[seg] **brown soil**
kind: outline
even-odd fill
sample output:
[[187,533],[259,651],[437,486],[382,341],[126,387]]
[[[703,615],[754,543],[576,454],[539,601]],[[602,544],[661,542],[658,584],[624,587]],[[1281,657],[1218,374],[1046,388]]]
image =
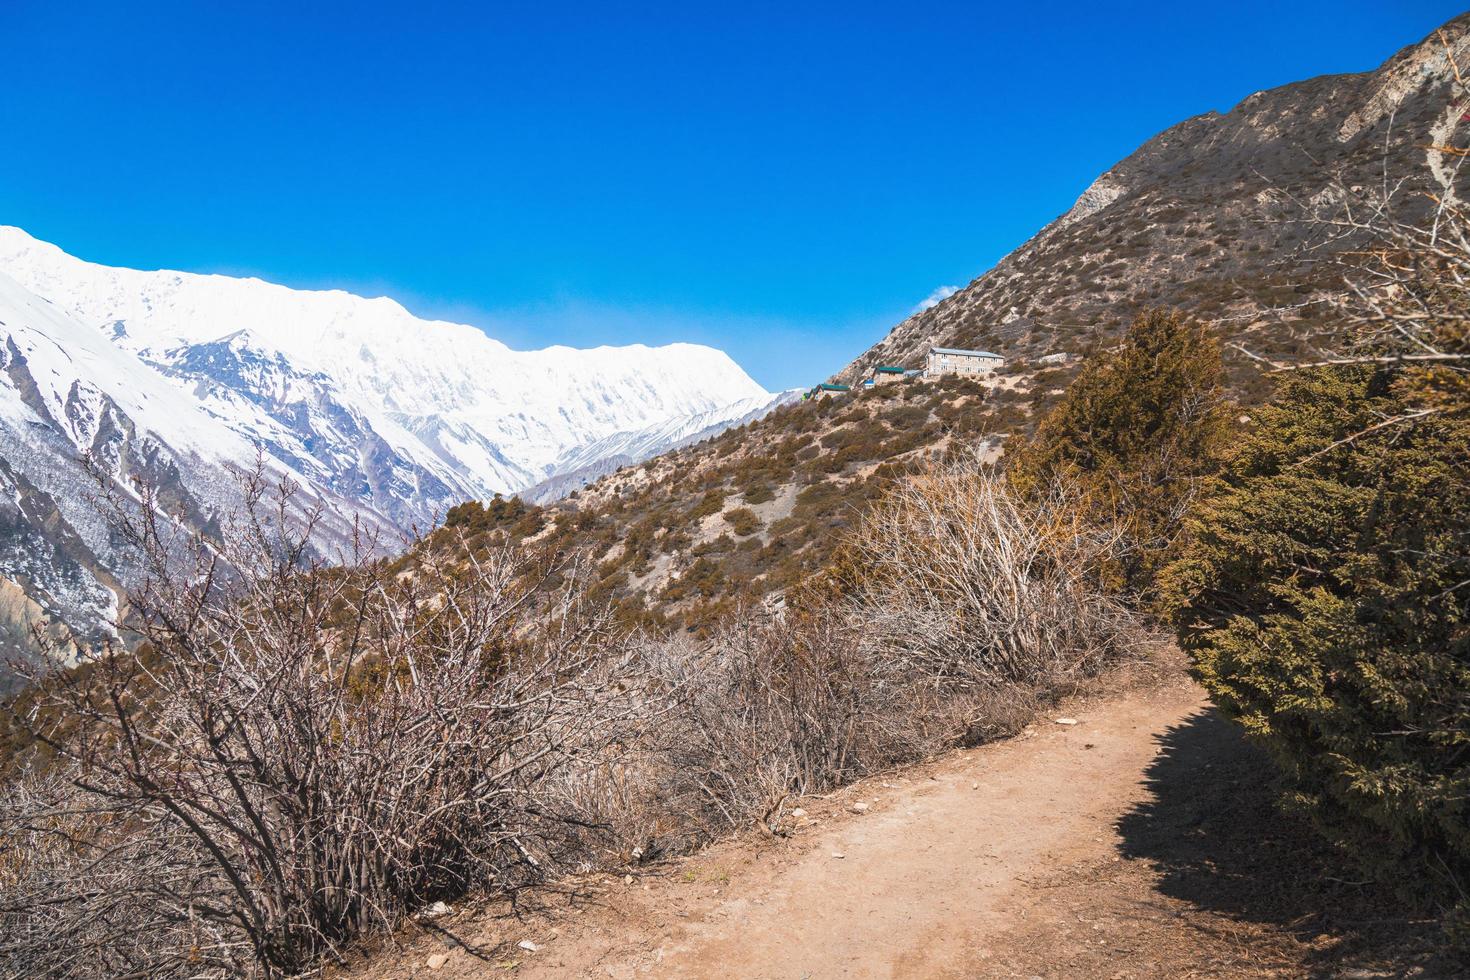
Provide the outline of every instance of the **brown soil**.
[[[1453,976],[1457,971],[1432,958],[1433,929],[1354,877],[1347,866],[1273,806],[1267,764],[1210,708],[1199,688],[1172,671],[1167,678],[1112,694],[1075,700],[1011,740],[947,755],[934,763],[857,784],[821,800],[805,800],[790,837],[732,839],[687,859],[574,883],[566,892],[538,894],[536,907],[499,907],[448,916],[350,972],[363,977],[725,977],[756,978]],[[448,958],[430,970],[434,953]]]

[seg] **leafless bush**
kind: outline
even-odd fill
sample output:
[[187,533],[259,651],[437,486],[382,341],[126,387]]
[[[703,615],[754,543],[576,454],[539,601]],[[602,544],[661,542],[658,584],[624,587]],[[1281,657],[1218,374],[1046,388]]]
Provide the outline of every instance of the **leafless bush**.
[[919,758],[943,744],[928,737],[934,705],[931,689],[910,687],[842,610],[826,609],[791,619],[748,610],[701,640],[686,634],[641,639],[643,682],[658,723],[629,730],[626,741],[594,767],[571,769],[567,790],[579,809],[616,828],[617,852],[606,856],[617,863],[690,849],[720,834],[751,826],[777,832],[784,804],[801,795],[826,790],[899,763]]
[[617,799],[588,809],[617,812],[639,854],[649,854],[750,824],[771,828],[786,798],[831,788],[967,739],[1012,729],[1034,711],[1053,685],[1093,671],[1139,641],[1141,631],[1127,609],[1097,586],[1099,564],[1116,553],[1118,535],[1082,523],[1062,496],[1037,504],[1022,501],[977,457],[965,457],[906,479],[877,506],[854,537],[857,587],[840,601],[817,604],[783,617],[746,612],[702,641],[684,635],[645,644],[646,673],[657,689],[680,692],[637,752],[622,753],[616,778],[590,782],[589,791],[607,794],[616,787]]
[[897,485],[869,514],[853,541],[861,571],[851,608],[889,655],[925,677],[982,688],[1005,684],[1027,684],[1093,670],[1136,639],[1135,623],[1122,604],[1097,587],[1099,566],[1118,552],[1119,534],[1081,520],[1060,489],[1040,501],[1024,500],[1008,488],[1002,476],[976,455],[963,455],[954,461],[931,464],[927,470]]
[[300,972],[362,932],[390,927],[417,904],[470,887],[515,885],[557,866],[588,831],[578,814],[557,811],[547,789],[574,756],[604,752],[645,706],[626,696],[630,664],[602,618],[579,607],[574,570],[501,552],[485,558],[418,547],[398,565],[362,559],[334,569],[307,557],[311,524],[292,530],[284,516],[289,487],[266,509],[259,488],[221,546],[193,540],[187,565],[150,507],[123,526],[150,557],[149,576],[131,598],[142,648],[104,647],[81,670],[41,679],[29,718],[34,731],[62,761],[8,802],[0,832],[11,849],[0,897],[0,947],[10,972],[61,974]]
[[[171,975],[180,972],[181,960],[187,960],[191,973],[227,973],[239,952],[219,930],[174,903],[167,893],[206,895],[209,872],[190,843],[155,826],[152,833],[141,832],[55,774],[16,782],[0,795],[0,974],[10,977],[103,977]],[[137,884],[142,880],[172,883],[146,896]]]
[[901,484],[862,529],[865,586],[850,600],[783,616],[746,613],[704,638],[619,635],[582,603],[574,564],[421,543],[392,563],[357,555],[332,568],[309,556],[310,525],[290,520],[283,487],[269,508],[259,486],[221,544],[175,537],[146,502],[117,518],[149,560],[131,604],[142,647],[101,649],[82,669],[39,680],[27,720],[57,758],[21,781],[0,808],[0,969],[23,976],[285,974],[303,971],[364,933],[391,928],[418,905],[472,889],[508,889],[561,869],[598,867],[682,849],[751,823],[775,832],[783,803],[922,756],[980,729],[1002,727],[1046,680],[1096,666],[1125,640],[1124,614],[1089,585],[1089,568],[1110,542],[1066,521],[1064,507],[1023,509],[979,462],[941,466]]
[[829,611],[798,621],[752,614],[738,619],[702,645],[677,639],[657,649],[650,669],[687,693],[668,725],[660,796],[680,801],[684,811],[696,817],[696,827],[734,828],[771,816],[786,797],[827,790],[906,756],[915,706],[896,704],[897,688],[886,678],[883,664],[845,619]]
[[[1433,189],[1407,191],[1405,181],[1386,183],[1377,198],[1344,193],[1340,211],[1314,219],[1333,235],[1352,244],[1340,255],[1346,289],[1333,300],[1344,321],[1351,326],[1341,347],[1322,351],[1322,359],[1308,364],[1274,365],[1283,370],[1344,364],[1385,364],[1413,370],[1433,388],[1452,393],[1460,401],[1470,380],[1470,320],[1465,313],[1470,297],[1470,215],[1462,198],[1462,169],[1470,151],[1452,146],[1429,146]],[[1428,408],[1442,410],[1444,399],[1428,399]],[[1462,113],[1458,102],[1450,109],[1457,118]]]

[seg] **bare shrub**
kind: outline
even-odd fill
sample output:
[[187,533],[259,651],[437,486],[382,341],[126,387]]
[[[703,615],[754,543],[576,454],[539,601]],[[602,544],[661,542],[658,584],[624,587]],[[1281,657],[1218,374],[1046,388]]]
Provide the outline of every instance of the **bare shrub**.
[[[61,759],[49,777],[35,777],[7,804],[0,833],[11,849],[0,900],[6,970],[62,974],[299,972],[363,932],[391,927],[419,903],[476,886],[513,886],[544,873],[584,849],[585,821],[554,806],[547,787],[574,756],[603,752],[638,709],[616,679],[629,673],[604,619],[579,606],[575,569],[558,562],[535,568],[513,553],[416,548],[398,567],[363,559],[332,569],[309,557],[310,522],[293,530],[285,518],[288,487],[266,508],[258,487],[221,547],[196,539],[186,553],[148,506],[121,524],[150,557],[150,573],[131,598],[142,648],[103,647],[80,670],[42,679],[29,717],[33,730]],[[92,962],[66,961],[58,936],[78,949],[102,950]]]
[[1384,138],[1381,180],[1365,187],[1339,178],[1312,201],[1301,204],[1303,225],[1320,239],[1315,248],[1327,252],[1342,278],[1323,298],[1300,304],[1324,303],[1332,314],[1331,329],[1297,337],[1307,356],[1295,362],[1276,361],[1237,343],[1235,348],[1277,373],[1356,365],[1384,366],[1398,372],[1398,390],[1409,396],[1410,410],[1379,422],[1370,432],[1394,431],[1432,416],[1463,414],[1470,397],[1470,323],[1465,314],[1470,298],[1470,212],[1466,206],[1470,153],[1463,145],[1467,120],[1462,104],[1470,86],[1449,40],[1439,35],[1453,80],[1427,131],[1412,140],[1425,150],[1425,169],[1407,167],[1393,155],[1394,117]]
[[1001,474],[975,454],[963,454],[949,461],[931,463],[925,470],[897,484],[869,513],[851,543],[860,569],[849,607],[889,655],[925,677],[983,688],[1006,684],[1032,684],[1097,668],[1136,639],[1136,624],[1121,602],[1097,586],[1100,566],[1117,556],[1119,533],[1082,520],[1061,489],[1025,500],[1009,488]]
[[1019,497],[976,455],[965,455],[902,480],[877,504],[848,543],[855,587],[782,616],[745,610],[701,641],[684,634],[644,642],[650,688],[678,693],[635,752],[620,753],[616,777],[583,786],[602,800],[586,809],[611,814],[641,856],[678,848],[751,823],[773,831],[785,799],[831,788],[974,738],[1013,731],[1062,683],[1093,671],[1138,642],[1142,631],[1124,605],[1098,586],[1100,564],[1117,555],[1118,533],[1086,524],[1060,493],[1039,503]]
[[821,792],[929,753],[944,744],[927,736],[936,701],[931,687],[909,685],[843,610],[827,609],[796,618],[744,610],[702,641],[687,634],[641,638],[642,680],[654,723],[631,727],[617,749],[587,766],[569,768],[566,788],[577,809],[612,827],[617,850],[588,859],[624,863],[687,850],[722,834],[754,825],[767,833],[781,833],[781,814],[788,801],[807,793]]
[[885,668],[843,617],[825,612],[799,621],[745,613],[699,646],[681,637],[659,645],[651,653],[650,671],[670,687],[686,692],[665,727],[657,794],[694,817],[694,831],[725,830],[768,820],[786,797],[826,790],[910,755],[912,707],[896,703],[897,688],[885,684]]
[[[228,974],[242,950],[209,923],[173,899],[177,895],[206,896],[209,872],[190,843],[156,826],[145,832],[128,824],[58,774],[15,781],[0,794],[0,974],[9,977],[97,977],[174,975],[186,968],[193,974]],[[140,889],[144,881],[169,882],[169,888]]]
[[37,680],[27,715],[30,730],[56,754],[0,803],[0,970],[19,975],[283,975],[306,970],[363,934],[392,928],[418,905],[469,890],[505,890],[569,868],[587,870],[677,851],[750,824],[778,833],[784,803],[929,754],[958,740],[1012,726],[1057,679],[1096,668],[1129,638],[1127,616],[1092,585],[1096,564],[1113,540],[1068,519],[1063,502],[1023,507],[977,459],[940,464],[897,485],[855,537],[866,575],[856,594],[784,615],[745,610],[706,635],[624,636],[610,629],[605,612],[584,607],[576,563],[454,545],[442,535],[390,562],[355,555],[334,568],[309,555],[310,524],[291,521],[284,487],[268,507],[258,486],[220,544],[172,537],[147,499],[116,518],[148,557],[148,575],[131,599],[141,648],[104,647],[79,670]]

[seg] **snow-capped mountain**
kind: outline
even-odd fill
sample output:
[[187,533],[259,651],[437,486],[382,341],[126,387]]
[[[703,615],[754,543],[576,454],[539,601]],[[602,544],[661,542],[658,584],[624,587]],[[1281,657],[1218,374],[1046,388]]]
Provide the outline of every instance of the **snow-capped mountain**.
[[555,475],[521,491],[518,495],[532,503],[545,503],[559,499],[620,467],[634,464],[717,435],[727,430],[761,418],[782,405],[800,398],[803,390],[799,388],[741,400],[711,411],[673,419],[637,430],[612,434],[564,453],[555,466]]
[[598,464],[599,454],[646,456],[691,435],[742,421],[775,399],[719,350],[692,344],[515,351],[467,325],[417,319],[391,298],[368,299],[340,291],[302,291],[253,279],[108,267],[80,260],[13,227],[0,228],[0,578],[15,581],[46,613],[95,632],[115,600],[117,576],[127,573],[87,497],[88,480],[77,459],[84,453],[104,462],[120,487],[141,476],[170,487],[189,521],[207,522],[229,505],[236,474],[253,466],[258,454],[272,475],[290,475],[331,512],[327,533],[344,532],[355,517],[382,526],[423,526],[458,502],[522,490],[571,468]]
[[[30,290],[184,385],[203,387],[222,420],[255,438],[263,435],[261,414],[306,440],[323,415],[354,414],[353,423],[371,429],[397,457],[391,462],[427,482],[407,493],[437,500],[441,483],[457,498],[512,492],[551,475],[558,458],[568,449],[617,432],[638,429],[768,394],[720,350],[690,344],[514,351],[471,326],[415,318],[391,298],[368,299],[340,291],[299,291],[253,279],[163,271],[143,272],[88,263],[12,228],[0,228],[0,268]],[[388,507],[381,488],[358,487],[375,506]],[[344,480],[351,469],[338,459],[329,464]]]
[[[346,542],[356,519],[371,529],[388,530],[383,519],[369,508],[321,486],[267,450],[260,458],[251,440],[222,423],[199,400],[91,327],[81,324],[0,271],[0,587],[25,594],[26,603],[7,602],[4,608],[25,610],[28,623],[59,621],[78,643],[106,634],[119,606],[120,585],[133,575],[135,557],[117,540],[95,503],[99,478],[109,481],[120,500],[136,499],[135,479],[157,487],[170,519],[187,528],[202,528],[236,508],[244,475],[261,462],[269,479],[289,477],[302,486],[299,507],[322,507],[318,544],[325,551]],[[27,652],[29,636],[11,617],[0,621],[0,659]]]

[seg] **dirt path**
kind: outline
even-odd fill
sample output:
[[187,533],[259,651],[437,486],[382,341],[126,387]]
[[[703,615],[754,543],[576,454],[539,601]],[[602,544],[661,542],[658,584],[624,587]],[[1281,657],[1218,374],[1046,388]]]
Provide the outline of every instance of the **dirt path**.
[[1269,830],[1280,822],[1262,790],[1262,761],[1210,710],[1200,689],[1179,676],[1115,696],[1067,704],[1074,726],[1043,719],[1018,738],[962,752],[885,779],[867,780],[806,807],[788,840],[734,840],[635,878],[602,877],[553,907],[445,921],[443,930],[360,972],[377,977],[734,977],[739,978],[1332,976],[1354,963],[1358,976],[1398,976],[1402,962],[1328,915],[1368,899],[1303,885],[1320,854],[1308,839]]
[[630,949],[613,936],[605,955],[586,948],[564,965],[580,970],[596,965],[607,976],[733,976],[753,978],[974,976],[983,969],[998,928],[1018,911],[1016,893],[1026,879],[1049,873],[1059,865],[1108,857],[1116,816],[1144,794],[1144,771],[1158,750],[1151,736],[1159,725],[1175,724],[1203,707],[1197,691],[1174,689],[1159,703],[1129,700],[1079,714],[1077,726],[1039,724],[1036,735],[953,756],[926,772],[898,780],[867,782],[840,796],[869,806],[867,813],[814,829],[804,854],[786,866],[749,867],[727,891],[731,896],[703,910],[699,920],[678,923]]

